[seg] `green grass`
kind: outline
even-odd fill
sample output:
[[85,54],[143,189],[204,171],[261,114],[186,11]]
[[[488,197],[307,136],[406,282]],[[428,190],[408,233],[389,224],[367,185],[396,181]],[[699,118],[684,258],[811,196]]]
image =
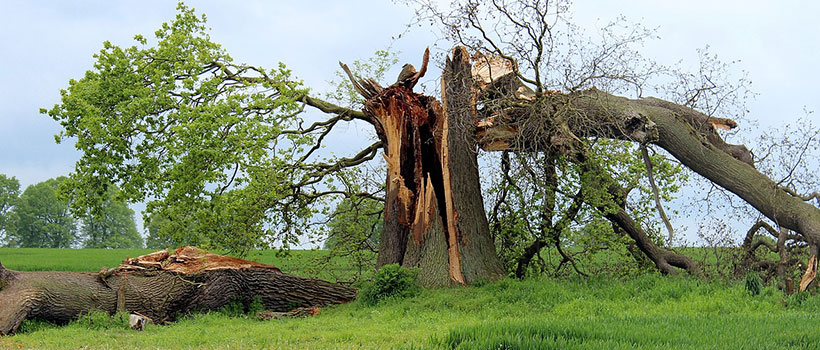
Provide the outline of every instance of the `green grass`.
[[[785,298],[774,287],[764,287],[759,295],[751,296],[741,283],[725,284],[650,274],[626,279],[589,279],[585,278],[508,280],[476,287],[426,290],[414,298],[386,301],[372,307],[357,302],[326,308],[316,317],[263,322],[247,318],[231,318],[218,313],[191,316],[168,326],[148,326],[144,332],[134,332],[113,321],[110,327],[100,327],[98,322],[78,322],[60,327],[38,322],[28,322],[17,336],[0,338],[0,348],[168,349],[557,349],[812,349],[820,347],[820,333],[816,329],[820,316],[820,297],[806,294]],[[300,255],[298,259],[310,259],[313,252]],[[7,250],[0,250],[0,258],[5,262]],[[62,254],[52,252],[52,261]]]
[[[95,272],[99,271],[101,266],[114,267],[119,265],[126,258],[139,256],[155,251],[155,249],[60,249],[38,248],[0,248],[0,261],[8,269],[22,271],[56,271]],[[359,271],[355,266],[341,258],[334,257],[331,261],[332,269],[322,269],[320,263],[325,261],[328,251],[304,250],[292,250],[287,255],[274,250],[266,250],[254,252],[243,258],[250,260],[273,265],[278,267],[284,272],[307,277],[314,277],[332,280],[349,280]]]
[[22,271],[63,271],[86,272],[98,272],[101,266],[112,267],[119,265],[122,260],[129,257],[134,257],[149,253],[152,249],[59,249],[37,248],[0,248],[0,260],[7,269]]

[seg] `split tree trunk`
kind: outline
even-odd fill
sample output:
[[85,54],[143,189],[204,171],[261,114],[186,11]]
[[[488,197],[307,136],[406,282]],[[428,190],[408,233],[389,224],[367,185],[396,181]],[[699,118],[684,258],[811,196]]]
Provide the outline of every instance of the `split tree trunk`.
[[172,256],[162,251],[126,261],[120,267],[98,273],[50,272],[18,272],[5,269],[0,264],[0,336],[14,333],[25,319],[36,319],[65,324],[94,309],[112,314],[118,311],[138,312],[160,323],[171,321],[178,315],[219,309],[232,302],[240,302],[247,307],[257,296],[267,310],[283,312],[300,307],[309,307],[350,302],[356,298],[355,289],[326,281],[287,275],[272,266],[208,253],[193,247],[179,248]]
[[433,98],[414,93],[411,88],[426,70],[429,52],[425,52],[425,58],[421,69],[418,73],[408,64],[396,84],[384,89],[371,80],[359,80],[348,73],[357,90],[367,99],[364,112],[371,119],[384,146],[388,172],[386,187],[385,216],[377,267],[393,263],[421,269],[420,279],[422,284],[429,287],[469,284],[480,280],[491,281],[503,277],[504,273],[495,251],[483,205],[476,158],[477,150],[474,139],[475,104],[470,62],[466,50],[458,47],[447,61],[442,81],[443,106]]
[[[741,197],[779,225],[801,233],[811,245],[814,254],[820,241],[820,210],[778,187],[772,180],[754,168],[751,155],[744,146],[727,144],[716,132],[717,128],[733,128],[737,124],[731,120],[711,117],[690,108],[653,98],[634,100],[616,96],[595,89],[567,94],[551,92],[539,95],[522,84],[515,72],[514,63],[495,57],[476,55],[477,63],[471,73],[466,49],[457,46],[446,65],[443,80],[443,108],[432,98],[412,93],[412,87],[426,69],[427,53],[420,73],[407,66],[396,84],[384,89],[372,80],[359,80],[348,73],[357,90],[367,99],[365,113],[372,121],[384,145],[388,169],[385,221],[378,266],[393,263],[422,268],[422,282],[426,285],[468,284],[476,280],[500,278],[503,274],[491,241],[483,207],[475,158],[474,143],[487,151],[562,152],[583,163],[585,149],[580,139],[588,137],[602,137],[655,144],[663,148],[692,170]],[[672,266],[697,271],[690,259],[656,246],[625,212],[609,213],[609,219],[630,234],[644,253],[664,272],[673,272]]]

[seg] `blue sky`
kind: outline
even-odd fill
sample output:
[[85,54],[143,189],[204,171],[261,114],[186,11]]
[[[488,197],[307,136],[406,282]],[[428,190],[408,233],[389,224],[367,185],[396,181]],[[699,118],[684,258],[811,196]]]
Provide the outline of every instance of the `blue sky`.
[[[0,0],[0,169],[0,173],[17,177],[24,186],[69,173],[79,156],[70,143],[56,145],[53,135],[60,131],[57,123],[38,113],[39,108],[52,106],[59,101],[59,92],[71,78],[80,78],[93,64],[92,55],[100,49],[105,39],[122,46],[131,45],[134,34],[151,35],[162,22],[173,19],[176,2],[154,0],[132,1],[33,1]],[[763,129],[804,115],[803,109],[820,110],[816,86],[820,72],[815,66],[820,60],[820,42],[815,37],[820,31],[820,2],[810,1],[602,1],[577,1],[573,4],[574,22],[591,31],[619,15],[658,30],[659,39],[647,44],[643,54],[668,65],[683,59],[683,65],[697,67],[696,49],[710,45],[710,51],[725,61],[740,60],[736,68],[747,71],[758,96],[749,103],[749,118],[759,120]],[[416,63],[425,47],[436,43],[437,36],[426,27],[417,27],[397,40],[393,38],[404,32],[413,10],[389,1],[313,1],[188,1],[187,5],[207,14],[213,40],[222,44],[237,61],[271,67],[282,61],[309,85],[322,89],[334,76],[338,60],[347,62],[368,57],[376,50],[391,46],[402,53],[400,61]],[[367,137],[366,132],[351,128],[354,137]]]

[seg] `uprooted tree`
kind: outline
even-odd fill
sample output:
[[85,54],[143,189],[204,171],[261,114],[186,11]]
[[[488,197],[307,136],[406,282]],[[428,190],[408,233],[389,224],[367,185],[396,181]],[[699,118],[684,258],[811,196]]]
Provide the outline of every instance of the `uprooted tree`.
[[[479,2],[466,1],[445,14],[423,0],[416,4],[458,44],[443,64],[440,99],[412,91],[428,70],[429,54],[425,51],[420,69],[406,64],[395,84],[385,87],[369,77],[361,78],[342,65],[356,92],[366,100],[362,111],[327,102],[299,86],[284,66],[271,70],[234,63],[220,47],[209,40],[202,20],[182,4],[177,19],[157,32],[158,44],[147,48],[122,48],[106,43],[93,70],[62,92],[62,103],[46,112],[63,126],[62,138],[75,137],[83,155],[65,188],[79,212],[98,205],[109,184],[119,185],[123,197],[137,201],[150,199],[146,213],[169,219],[158,230],[169,236],[185,236],[188,241],[241,250],[276,241],[289,244],[316,222],[311,219],[332,196],[364,197],[384,199],[383,227],[377,266],[393,263],[422,268],[421,281],[428,286],[457,285],[501,278],[505,273],[496,254],[485,211],[476,156],[479,150],[549,155],[542,170],[553,191],[545,195],[541,230],[553,237],[538,237],[526,250],[518,266],[523,266],[550,241],[560,247],[559,235],[581,210],[593,211],[633,240],[636,247],[664,273],[676,273],[678,268],[697,274],[699,269],[690,258],[659,246],[626,206],[631,188],[618,181],[616,172],[601,162],[607,152],[595,152],[594,140],[611,139],[646,147],[659,146],[686,167],[739,196],[779,226],[796,232],[816,252],[820,236],[820,211],[793,190],[784,188],[757,170],[746,147],[725,143],[716,130],[736,127],[736,122],[695,110],[696,100],[709,89],[699,89],[682,105],[654,98],[625,99],[602,90],[618,80],[638,87],[649,75],[635,73],[629,43],[641,40],[641,34],[602,44],[591,61],[575,65],[582,55],[558,57],[558,36],[552,32],[566,10],[564,2],[512,0],[495,2],[485,10]],[[373,128],[378,140],[351,157],[325,160],[317,152],[334,127],[344,122],[362,122]],[[348,169],[375,159],[382,152],[387,165],[383,198],[349,181]],[[548,89],[546,77],[559,59],[566,63],[557,73],[565,78],[558,91]],[[301,117],[308,106],[332,117],[303,126]],[[571,193],[557,193],[558,175],[574,176],[578,184]],[[484,27],[488,12],[506,26]],[[555,210],[560,197],[567,208],[559,218]],[[145,47],[149,40],[137,35],[138,42]],[[572,164],[572,171],[557,164]],[[661,209],[656,189],[654,198]]]
[[67,323],[93,310],[111,313],[128,312],[143,315],[157,323],[171,322],[179,315],[217,310],[231,303],[241,303],[246,307],[257,299],[268,311],[285,312],[295,308],[310,307],[350,302],[356,298],[356,289],[326,281],[289,275],[272,266],[206,252],[194,247],[182,247],[171,253],[165,250],[135,258],[126,259],[119,267],[102,270],[98,273],[54,272],[19,272],[6,269],[0,263],[0,336],[14,333],[25,319],[36,319],[59,323]]

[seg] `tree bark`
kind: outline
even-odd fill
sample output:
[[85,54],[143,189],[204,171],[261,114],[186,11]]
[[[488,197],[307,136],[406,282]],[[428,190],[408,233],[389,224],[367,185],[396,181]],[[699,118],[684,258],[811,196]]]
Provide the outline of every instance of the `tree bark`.
[[[488,74],[486,69],[476,69],[473,74],[483,81],[482,102],[487,107],[479,114],[484,118],[477,122],[477,141],[484,150],[536,151],[548,149],[571,153],[583,152],[577,148],[579,138],[602,137],[654,144],[664,149],[690,169],[743,199],[777,224],[802,234],[812,247],[812,253],[816,254],[820,236],[820,209],[794,195],[754,168],[751,154],[745,146],[728,144],[717,133],[716,129],[734,128],[736,123],[728,119],[711,117],[693,109],[655,98],[630,99],[609,94],[596,89],[566,94],[549,93],[537,95],[521,83],[512,70],[496,64],[494,73]],[[491,58],[487,64],[495,63]]]
[[414,93],[411,88],[426,70],[429,55],[426,51],[421,71],[408,70],[411,79],[401,79],[391,87],[383,88],[372,80],[355,78],[342,64],[356,88],[366,99],[364,113],[370,118],[384,146],[388,174],[386,183],[385,216],[377,267],[395,263],[403,266],[421,268],[420,282],[429,287],[469,284],[481,280],[496,280],[505,276],[491,239],[480,188],[474,136],[475,114],[474,92],[469,57],[463,48],[457,48],[447,61],[442,81],[443,105],[433,98]]
[[[709,117],[692,109],[654,98],[635,100],[614,96],[598,91],[591,91],[584,97],[579,99],[579,103],[594,104],[595,108],[589,109],[602,111],[602,107],[619,113],[602,113],[598,115],[623,119],[638,115],[645,118],[644,128],[652,126],[657,132],[657,137],[649,141],[665,149],[683,164],[697,173],[740,197],[770,219],[779,225],[800,233],[811,243],[816,246],[820,241],[820,209],[780,188],[776,183],[753,167],[745,147],[726,144],[713,131],[706,133],[696,130],[689,120],[697,120]],[[612,134],[616,137],[626,138],[626,134]]]
[[583,183],[582,187],[601,188],[608,192],[612,197],[611,202],[591,203],[611,222],[617,225],[634,241],[641,252],[655,264],[659,271],[665,274],[677,274],[676,268],[684,269],[695,275],[700,275],[701,271],[697,265],[691,258],[673,251],[664,249],[658,246],[643,229],[626,211],[626,203],[627,191],[602,167],[581,154],[576,161],[580,162],[582,170],[590,174],[589,176],[582,176],[587,182]]
[[193,247],[179,248],[173,255],[162,251],[126,261],[117,268],[98,273],[48,272],[19,272],[7,270],[0,265],[0,336],[14,333],[25,319],[36,319],[65,324],[95,309],[112,314],[118,311],[137,312],[159,323],[173,321],[177,315],[217,310],[232,302],[240,302],[246,307],[257,297],[267,310],[282,312],[301,307],[310,307],[349,302],[356,298],[355,289],[326,281],[287,275],[272,266],[208,253]]

